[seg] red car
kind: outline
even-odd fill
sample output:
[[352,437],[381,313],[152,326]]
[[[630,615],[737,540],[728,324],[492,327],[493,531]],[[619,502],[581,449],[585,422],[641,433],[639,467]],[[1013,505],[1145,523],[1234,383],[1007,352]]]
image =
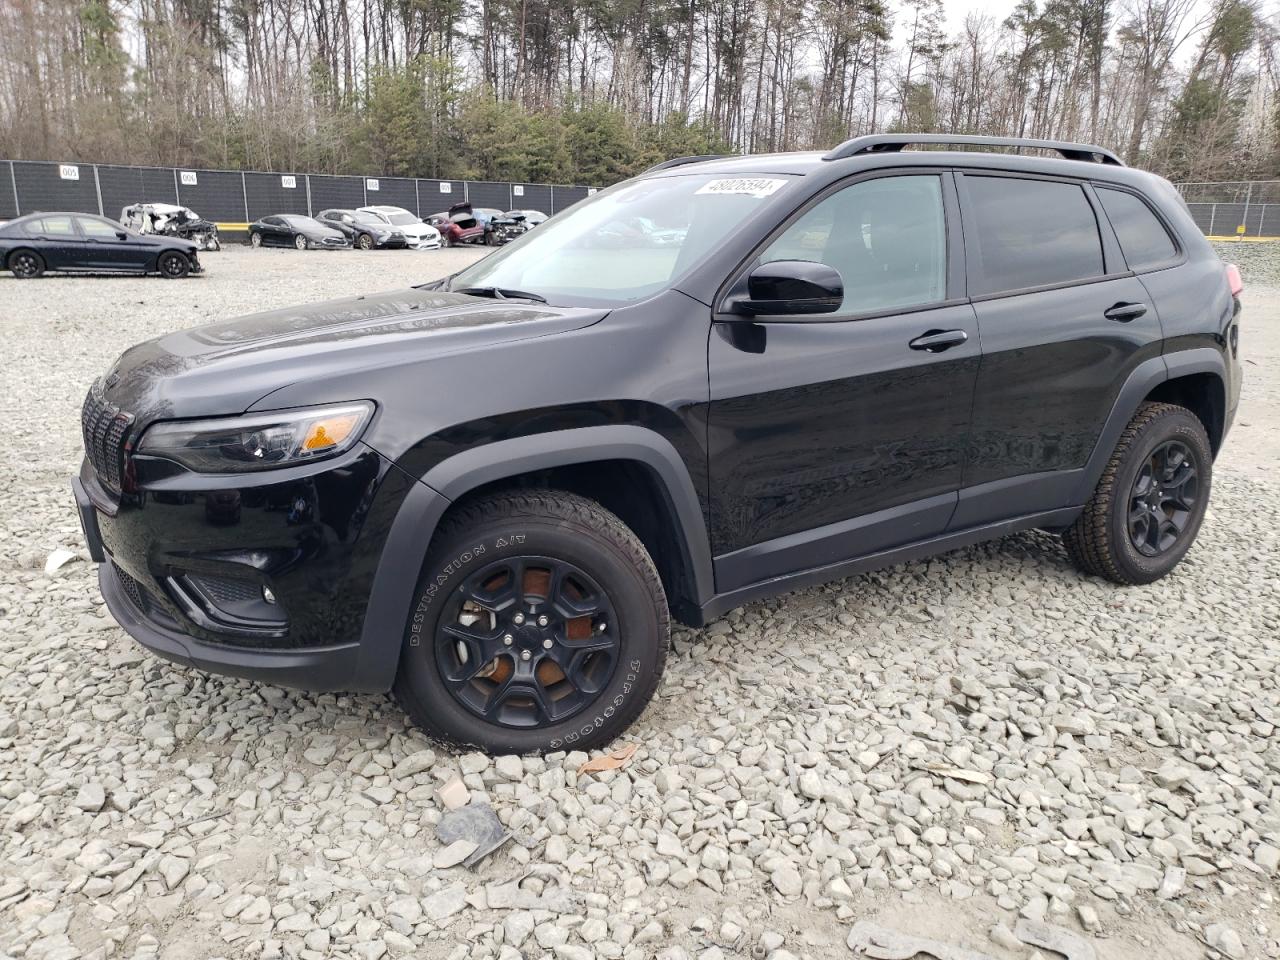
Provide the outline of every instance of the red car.
[[475,216],[469,203],[462,203],[452,206],[448,211],[434,214],[427,218],[427,222],[438,229],[441,235],[443,245],[447,247],[468,243],[486,243],[486,224]]

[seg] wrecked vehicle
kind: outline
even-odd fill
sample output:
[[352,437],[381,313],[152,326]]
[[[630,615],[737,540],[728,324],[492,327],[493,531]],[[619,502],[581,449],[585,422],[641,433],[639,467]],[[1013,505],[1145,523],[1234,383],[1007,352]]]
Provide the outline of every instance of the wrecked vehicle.
[[200,250],[219,251],[221,247],[217,226],[214,222],[201,218],[188,207],[164,203],[137,203],[123,208],[119,220],[126,227],[142,235],[154,234],[178,237],[194,242]]
[[431,215],[427,220],[440,231],[445,246],[481,243],[492,246],[504,245],[526,232],[528,228],[524,223],[494,208],[473,208],[470,202],[461,202],[450,207],[448,211]]

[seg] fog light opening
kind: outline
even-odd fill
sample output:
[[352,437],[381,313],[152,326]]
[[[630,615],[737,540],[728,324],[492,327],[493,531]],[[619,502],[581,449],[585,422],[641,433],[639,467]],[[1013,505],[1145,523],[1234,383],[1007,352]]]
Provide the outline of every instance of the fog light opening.
[[271,605],[275,605],[278,603],[274,593],[268,586],[264,585],[262,588],[262,595],[264,602]]

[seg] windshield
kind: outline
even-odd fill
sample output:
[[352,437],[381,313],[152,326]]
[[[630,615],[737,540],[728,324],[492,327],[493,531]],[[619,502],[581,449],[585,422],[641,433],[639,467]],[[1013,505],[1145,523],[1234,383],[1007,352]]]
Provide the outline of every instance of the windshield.
[[453,277],[449,289],[499,287],[536,293],[553,303],[611,305],[638,300],[663,290],[694,265],[789,181],[785,176],[734,178],[702,174],[633,181],[598,193]]
[[362,212],[358,212],[352,215],[354,220],[360,223],[364,224],[382,226],[386,226],[386,221],[374,214]]
[[394,213],[389,213],[385,215],[390,224],[402,226],[418,224],[420,221],[418,217],[406,211]]

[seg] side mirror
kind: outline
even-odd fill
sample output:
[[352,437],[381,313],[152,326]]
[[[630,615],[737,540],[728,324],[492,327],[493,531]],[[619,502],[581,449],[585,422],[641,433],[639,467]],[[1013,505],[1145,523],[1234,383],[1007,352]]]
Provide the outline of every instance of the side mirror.
[[119,240],[127,240],[128,236],[128,232],[121,230],[116,231],[116,235]]
[[832,313],[839,309],[843,301],[844,291],[842,278],[837,270],[826,264],[801,260],[783,260],[765,263],[755,268],[748,277],[748,298],[734,301],[731,306],[735,312],[749,316],[764,315],[806,315]]

